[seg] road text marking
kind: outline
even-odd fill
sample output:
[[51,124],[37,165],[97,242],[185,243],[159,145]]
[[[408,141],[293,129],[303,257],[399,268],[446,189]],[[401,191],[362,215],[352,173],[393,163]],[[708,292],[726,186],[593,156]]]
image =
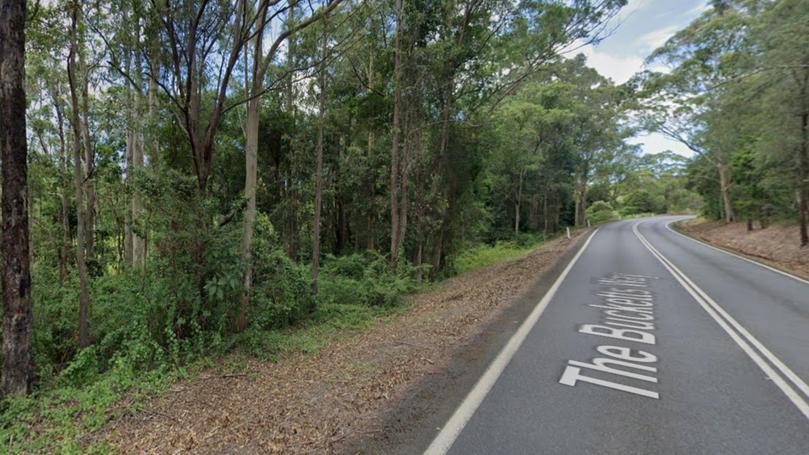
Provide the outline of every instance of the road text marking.
[[[603,300],[598,304],[588,304],[588,306],[602,310],[604,316],[601,324],[583,324],[578,327],[578,333],[609,338],[615,340],[651,345],[656,345],[654,314],[654,295],[648,288],[650,281],[657,278],[633,274],[613,274],[597,281],[603,287],[595,294]],[[657,367],[652,365],[659,359],[654,354],[641,350],[618,346],[602,345],[595,348],[597,352],[605,356],[592,359],[589,364],[574,360],[569,360],[558,382],[573,387],[582,382],[659,400],[659,393],[645,388],[628,385],[622,382],[616,382],[618,377],[653,383],[657,383]],[[609,375],[612,380],[607,380],[582,374],[582,369]]]

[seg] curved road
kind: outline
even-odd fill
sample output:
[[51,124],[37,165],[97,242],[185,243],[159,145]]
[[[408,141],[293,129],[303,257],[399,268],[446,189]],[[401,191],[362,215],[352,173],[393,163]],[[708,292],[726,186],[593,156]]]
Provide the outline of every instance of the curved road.
[[623,221],[603,226],[586,243],[445,424],[435,435],[426,454],[581,454],[585,453],[656,454],[809,454],[809,290],[809,283],[694,241],[667,228],[677,217]]

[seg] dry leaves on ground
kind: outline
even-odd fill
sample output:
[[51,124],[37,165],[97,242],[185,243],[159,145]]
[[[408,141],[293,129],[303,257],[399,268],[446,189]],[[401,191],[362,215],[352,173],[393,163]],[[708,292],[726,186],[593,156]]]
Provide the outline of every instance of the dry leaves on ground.
[[456,277],[427,292],[412,296],[414,303],[407,311],[362,333],[342,338],[314,354],[292,354],[276,363],[252,360],[246,365],[247,375],[209,375],[175,384],[169,392],[146,403],[145,410],[127,415],[110,423],[103,436],[114,446],[127,453],[332,453],[353,438],[366,436],[381,429],[382,415],[407,394],[408,389],[430,372],[438,371],[447,364],[454,350],[478,333],[501,309],[516,299],[574,242],[576,238],[552,240],[521,259],[494,265]]
[[746,223],[700,222],[682,224],[686,231],[700,238],[716,245],[771,262],[775,265],[802,276],[809,278],[809,248],[801,248],[798,226],[771,225],[764,229],[757,228],[748,232]]

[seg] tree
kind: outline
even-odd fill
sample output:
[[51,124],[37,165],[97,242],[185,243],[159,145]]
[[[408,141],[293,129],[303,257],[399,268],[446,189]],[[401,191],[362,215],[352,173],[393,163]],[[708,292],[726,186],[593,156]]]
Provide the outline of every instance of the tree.
[[[256,195],[259,122],[259,109],[262,96],[274,86],[276,81],[267,85],[266,78],[278,51],[284,42],[289,42],[294,35],[320,20],[340,5],[343,0],[333,0],[300,22],[295,21],[294,9],[299,1],[279,2],[270,2],[262,0],[257,5],[256,29],[253,33],[253,64],[249,68],[245,57],[245,80],[248,91],[244,99],[236,103],[245,103],[246,109],[245,132],[245,180],[244,191],[247,201],[245,206],[241,255],[245,266],[242,282],[243,290],[240,299],[240,307],[237,327],[242,331],[246,326],[246,312],[249,305],[249,294],[252,284],[252,262],[251,247],[256,214]],[[286,29],[274,40],[266,51],[263,45],[263,40],[267,24],[285,12],[288,14]],[[292,85],[297,68],[290,64],[286,69],[286,74],[278,78],[282,80],[288,77]],[[313,262],[312,294],[316,294],[316,273],[317,265]],[[328,57],[324,52],[320,59],[322,64]],[[317,148],[322,155],[322,141]],[[322,169],[322,156],[318,169]],[[239,104],[231,104],[229,109]],[[316,203],[316,212],[320,209]],[[270,7],[275,7],[271,12]]]
[[77,57],[80,45],[78,32],[81,15],[81,4],[76,0],[72,0],[70,6],[71,23],[70,32],[71,37],[67,68],[71,101],[71,119],[73,146],[75,192],[77,218],[76,237],[76,259],[81,291],[80,295],[78,323],[79,327],[79,346],[83,348],[89,346],[90,342],[88,327],[89,308],[90,304],[87,272],[85,242],[85,231],[88,225],[85,218],[84,193],[84,173],[82,167],[82,141],[89,138],[82,133],[82,122],[80,118],[80,113],[82,109],[79,99],[79,83],[77,73]]
[[314,212],[312,224],[312,253],[311,276],[311,298],[310,311],[314,313],[318,292],[318,286],[321,246],[321,221],[323,186],[324,132],[326,124],[326,113],[327,67],[326,62],[328,50],[328,42],[326,22],[324,17],[321,35],[320,65],[318,77],[318,109],[315,178],[315,189]]
[[17,395],[29,393],[33,378],[32,357],[33,316],[32,312],[29,240],[27,139],[26,132],[26,97],[24,84],[25,64],[25,36],[26,2],[22,0],[1,0],[0,5],[0,158],[2,162],[2,245],[3,259],[2,282],[4,317],[3,326],[3,351],[2,390],[4,394]]
[[646,93],[651,95],[651,107],[647,112],[645,122],[647,128],[661,133],[683,144],[696,153],[703,155],[716,167],[725,221],[730,222],[735,220],[731,189],[732,184],[731,167],[734,146],[727,141],[731,136],[719,134],[709,138],[711,132],[717,132],[721,127],[716,126],[715,122],[727,122],[731,116],[725,115],[721,109],[712,109],[710,104],[719,102],[723,89],[737,77],[738,60],[727,56],[746,52],[745,32],[755,11],[748,8],[741,2],[720,2],[721,7],[708,9],[703,15],[681,30],[648,58],[648,62],[664,61],[676,68],[668,75],[653,75],[646,83]]

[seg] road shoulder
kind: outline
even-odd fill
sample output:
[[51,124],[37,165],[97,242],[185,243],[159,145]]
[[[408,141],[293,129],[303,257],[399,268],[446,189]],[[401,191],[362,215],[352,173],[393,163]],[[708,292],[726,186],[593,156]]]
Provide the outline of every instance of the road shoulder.
[[276,362],[247,361],[244,375],[207,375],[175,384],[168,393],[144,403],[143,409],[110,422],[102,438],[122,452],[161,453],[188,451],[199,453],[277,453],[390,452],[399,442],[411,440],[410,430],[450,413],[468,388],[462,381],[475,380],[477,367],[482,370],[524,318],[587,236],[580,234],[569,240],[564,238],[550,241],[522,258],[479,269],[444,282],[428,292],[412,296],[412,304],[406,311],[355,335],[346,336],[314,353],[295,353]]
[[400,402],[385,414],[375,429],[364,437],[355,439],[342,448],[342,453],[363,454],[383,453],[392,454],[421,453],[430,443],[440,429],[450,418],[455,410],[508,341],[546,293],[586,241],[589,235],[578,234],[551,262],[545,262],[525,284],[520,294],[504,304],[468,338],[451,352],[444,367],[433,372],[414,384]]
[[754,262],[791,274],[805,280],[809,280],[809,249],[799,247],[796,233],[798,228],[790,226],[771,226],[765,229],[758,229],[748,232],[744,223],[735,223],[707,222],[700,220],[686,220],[670,224],[672,229],[677,232],[725,251],[742,257]]

